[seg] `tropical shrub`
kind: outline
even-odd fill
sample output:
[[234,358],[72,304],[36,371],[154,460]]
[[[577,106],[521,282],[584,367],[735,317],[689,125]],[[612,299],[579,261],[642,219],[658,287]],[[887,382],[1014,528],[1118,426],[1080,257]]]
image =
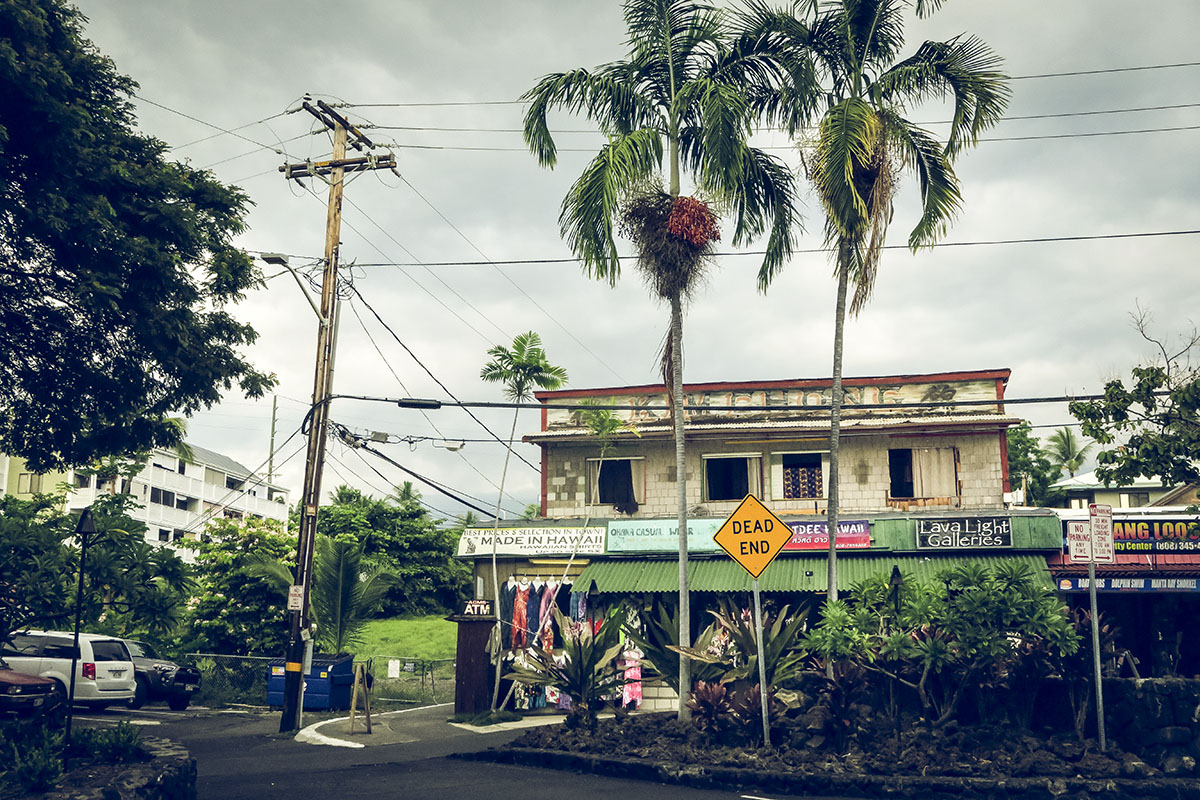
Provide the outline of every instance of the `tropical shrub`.
[[[677,604],[656,599],[649,606],[638,610],[638,625],[628,630],[628,637],[643,653],[643,679],[652,677],[659,678],[679,694],[679,628]],[[728,635],[721,632],[715,623],[701,631],[688,651],[692,655],[691,676],[694,681],[719,682],[727,668],[721,661],[729,645]]]

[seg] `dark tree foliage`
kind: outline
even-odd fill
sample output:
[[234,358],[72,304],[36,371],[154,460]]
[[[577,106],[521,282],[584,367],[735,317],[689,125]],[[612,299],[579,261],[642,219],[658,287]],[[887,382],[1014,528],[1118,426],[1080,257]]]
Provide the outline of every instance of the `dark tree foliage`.
[[347,486],[340,486],[333,492],[331,505],[322,508],[318,520],[318,532],[331,537],[350,536],[364,544],[364,554],[368,562],[397,576],[399,582],[387,591],[379,612],[383,616],[409,615],[455,611],[467,594],[470,583],[470,568],[455,555],[460,529],[440,528],[419,503],[419,494],[415,492],[399,492],[382,501]]
[[288,634],[286,599],[269,579],[256,572],[255,566],[265,561],[277,561],[294,566],[296,538],[285,534],[280,523],[268,520],[248,520],[240,523],[227,519],[218,519],[209,524],[202,539],[192,545],[196,553],[197,590],[191,600],[187,629],[182,644],[182,650],[234,655],[275,654],[282,651]]
[[[131,502],[126,495],[101,496],[92,507],[97,532],[90,538],[85,569],[81,621],[84,631],[102,631],[125,635],[143,634],[164,635],[177,624],[189,579],[186,565],[170,549],[154,547],[144,541],[144,526],[129,517]],[[0,497],[0,639],[21,628],[59,629],[73,624],[80,551],[74,539],[77,517],[62,513],[63,497],[41,494],[28,502],[11,496]]]
[[1058,506],[1065,500],[1065,491],[1049,487],[1060,478],[1062,468],[1053,464],[1042,447],[1038,438],[1033,435],[1030,423],[1026,421],[1019,426],[1008,429],[1007,436],[1009,472],[1012,488],[1023,487],[1026,492],[1025,504],[1029,506]]
[[1190,362],[1191,353],[1200,343],[1200,334],[1194,329],[1173,348],[1149,331],[1149,314],[1143,311],[1133,316],[1134,328],[1159,351],[1159,358],[1148,364],[1133,368],[1128,387],[1122,379],[1108,381],[1101,400],[1072,402],[1069,407],[1071,414],[1080,420],[1083,433],[1104,447],[1097,455],[1096,476],[1108,484],[1125,485],[1137,477],[1160,478],[1166,486],[1200,482],[1200,370]]
[[219,401],[221,392],[237,385],[247,396],[260,396],[275,379],[255,370],[238,352],[256,337],[254,329],[235,320],[225,308],[261,279],[250,258],[232,246],[230,239],[243,230],[248,199],[238,188],[222,185],[209,173],[167,160],[165,144],[137,132],[131,97],[137,86],[82,36],[83,15],[61,0],[8,0],[0,4],[0,353],[0,449],[24,457],[35,470],[87,464],[102,456],[177,444],[180,429],[165,420],[169,414],[189,414]]

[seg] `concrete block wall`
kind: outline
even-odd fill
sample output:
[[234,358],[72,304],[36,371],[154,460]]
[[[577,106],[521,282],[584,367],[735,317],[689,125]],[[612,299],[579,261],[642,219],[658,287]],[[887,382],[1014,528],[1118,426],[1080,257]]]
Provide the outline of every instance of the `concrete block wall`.
[[[888,511],[902,507],[889,500],[888,449],[908,447],[955,447],[959,455],[959,496],[933,499],[904,505],[926,509],[995,509],[1003,505],[1003,477],[999,433],[941,436],[847,436],[842,439],[840,501],[843,513]],[[739,501],[704,502],[702,474],[704,455],[758,453],[762,459],[762,498],[779,514],[823,514],[826,510],[825,499],[787,500],[772,498],[770,469],[772,453],[795,452],[811,446],[784,442],[772,445],[719,441],[690,440],[687,455],[688,508],[699,516],[724,517],[735,509]],[[599,456],[595,446],[550,445],[547,482],[547,515],[551,518],[583,517],[587,515],[586,459]],[[643,440],[617,448],[610,456],[614,458],[640,456],[645,458],[645,499],[633,518],[671,518],[677,513],[674,442],[667,440]],[[614,518],[620,517],[611,506],[594,506],[591,516]]]
[[643,681],[642,690],[643,699],[640,710],[649,712],[666,711],[674,711],[678,709],[678,695],[671,687],[660,681]]

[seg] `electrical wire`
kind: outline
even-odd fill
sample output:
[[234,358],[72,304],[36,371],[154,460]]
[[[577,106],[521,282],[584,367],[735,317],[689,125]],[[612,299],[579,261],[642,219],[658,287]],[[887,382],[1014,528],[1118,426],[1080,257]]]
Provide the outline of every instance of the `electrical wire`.
[[187,119],[217,130],[223,134],[227,134],[272,152],[292,158],[286,151],[245,136],[236,132],[186,113],[149,99],[139,94],[133,95],[143,102]]
[[[351,448],[351,452],[355,454],[363,464],[377,474],[380,478],[389,483],[392,482],[381,471],[367,460],[357,448]],[[456,519],[455,515],[431,505],[418,497],[417,502],[429,509],[437,513],[442,515],[447,519]]]
[[[441,389],[457,403],[458,399],[440,379],[435,376],[432,372],[399,337],[391,327],[387,324],[373,307],[369,304],[355,287],[352,291],[383,327]],[[470,417],[482,428],[496,440],[504,444],[508,444],[495,433],[469,409],[465,409]],[[523,457],[520,453],[514,451],[513,455],[532,469],[540,473],[540,467],[536,466]]]
[[[222,129],[216,133],[190,141],[186,143],[168,148],[168,150],[175,151],[188,147],[225,135],[231,134],[236,131],[262,124],[279,117],[285,116],[291,112],[283,111],[256,121],[248,123],[226,130]],[[146,102],[154,104],[152,101],[140,96],[138,97]]]
[[[938,243],[934,248],[987,246],[1109,240],[1193,235],[1200,234],[1200,229],[1158,231],[1087,235],[1062,236]],[[500,260],[487,262],[473,261],[423,262],[425,266],[435,267],[496,265],[502,266],[576,263],[580,259],[572,257],[559,258],[539,258]],[[766,251],[758,250],[715,252],[714,257],[763,255]],[[412,266],[405,262],[369,262],[356,264],[359,268]],[[792,250],[793,254],[831,253],[830,248],[820,247]],[[911,249],[906,245],[883,245],[884,250],[906,250]],[[636,255],[617,256],[622,260],[636,260]]]
[[459,228],[402,174],[393,167],[391,171],[453,230],[461,238],[474,250],[482,256],[490,266],[547,318],[552,322],[589,355],[621,382],[629,381],[619,373],[581,340],[548,310],[539,303],[508,275],[503,271]]

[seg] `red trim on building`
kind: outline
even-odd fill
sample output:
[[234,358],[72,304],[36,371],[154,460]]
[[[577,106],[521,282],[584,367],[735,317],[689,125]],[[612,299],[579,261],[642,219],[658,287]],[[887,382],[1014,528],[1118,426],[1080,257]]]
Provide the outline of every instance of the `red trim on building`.
[[999,436],[1001,459],[1003,482],[1003,491],[1006,493],[1011,493],[1011,488],[1009,466],[1009,460],[1007,442],[1007,432],[1001,432]]
[[[540,470],[541,475],[540,486],[540,514],[544,519],[548,514],[548,449],[544,444],[540,446],[541,453]],[[546,410],[543,408],[543,430],[545,426],[545,421]]]
[[[843,379],[843,386],[868,386],[897,383],[933,383],[993,379],[997,382],[999,394],[1003,396],[1003,386],[1011,376],[1011,369],[1001,369],[922,374],[847,378]],[[832,387],[832,379],[798,379],[763,381],[720,382],[684,384],[684,392],[745,391],[781,389],[810,389]],[[657,394],[666,392],[666,387],[661,384],[589,389],[576,389],[535,392],[535,396],[539,401],[600,396]]]
[[548,409],[544,407],[541,410],[541,430],[544,431],[548,429]]

